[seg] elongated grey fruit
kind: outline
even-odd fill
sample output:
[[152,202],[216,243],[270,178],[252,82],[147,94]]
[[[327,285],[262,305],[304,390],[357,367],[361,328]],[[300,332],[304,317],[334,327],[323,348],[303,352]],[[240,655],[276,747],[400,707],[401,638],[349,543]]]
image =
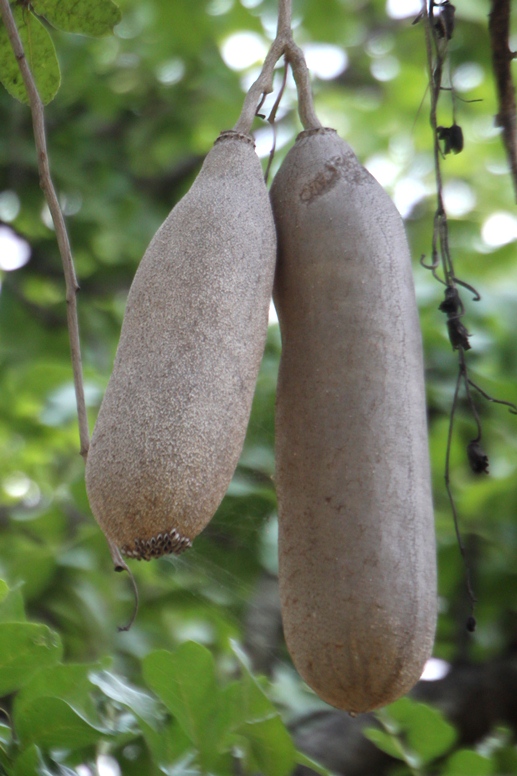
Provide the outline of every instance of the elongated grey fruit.
[[406,693],[418,680],[432,649],[436,617],[435,543],[430,478],[421,338],[408,247],[401,218],[385,191],[360,164],[348,145],[331,129],[302,131],[275,178],[271,192],[279,249],[274,295],[282,334],[282,352],[277,393],[276,436],[276,483],[279,505],[279,578],[286,645],[300,674],[322,699],[335,706],[358,714],[381,706]]
[[220,135],[189,192],[176,206],[155,235],[142,259],[130,291],[113,371],[101,406],[88,455],[86,474],[87,490],[92,510],[106,535],[126,556],[145,559],[185,549],[211,519],[223,497],[237,464],[246,432],[257,375],[265,343],[276,253],[276,240],[270,202],[252,138],[229,131]]

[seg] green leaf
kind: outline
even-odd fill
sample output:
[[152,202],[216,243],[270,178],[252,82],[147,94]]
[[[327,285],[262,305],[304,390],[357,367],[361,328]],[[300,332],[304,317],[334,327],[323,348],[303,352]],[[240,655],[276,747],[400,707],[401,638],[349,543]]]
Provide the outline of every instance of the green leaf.
[[[61,81],[60,71],[53,42],[43,24],[27,9],[15,4],[11,8],[22,42],[26,58],[33,76],[41,99],[44,104],[49,103],[57,92]],[[4,25],[0,25],[0,80],[9,93],[22,103],[28,104],[29,100],[18,64],[14,54]]]
[[216,682],[214,661],[212,655],[205,647],[193,642],[185,642],[173,653],[162,650],[151,653],[143,660],[143,672],[145,680],[149,686],[158,696],[173,715],[198,751],[202,762],[207,765],[217,753],[217,748],[219,741],[217,720],[219,709],[219,689]]
[[500,774],[517,774],[517,752],[513,745],[506,745],[495,750],[492,755],[495,766],[495,773]]
[[404,698],[388,706],[382,711],[392,719],[395,720],[403,731],[409,749],[417,755],[422,763],[427,763],[446,753],[453,745],[457,737],[456,731],[452,725],[446,721],[438,710],[422,703],[416,703],[408,698]]
[[134,687],[126,680],[107,671],[92,671],[89,675],[90,681],[100,689],[105,695],[132,710],[136,716],[146,721],[151,727],[156,728],[158,723],[163,716],[160,706],[152,696],[139,689]]
[[0,602],[0,623],[7,622],[25,622],[26,620],[23,597],[21,592],[20,585],[9,590],[7,596]]
[[25,776],[29,774],[48,774],[47,770],[42,771],[41,767],[43,763],[40,752],[37,746],[33,745],[29,747],[16,759],[14,767],[14,776]]
[[12,731],[10,726],[2,723],[0,723],[0,745],[8,746],[12,740]]
[[16,697],[13,712],[13,716],[16,726],[18,720],[24,716],[27,707],[40,697],[55,697],[68,703],[75,711],[93,724],[101,723],[91,696],[92,686],[89,677],[91,670],[100,668],[98,664],[58,664],[38,672],[23,688]]
[[253,758],[257,765],[260,772],[267,776],[288,776],[292,773],[295,761],[295,750],[292,740],[279,715],[258,722],[245,724],[242,729],[242,733],[249,741]]
[[318,763],[310,757],[298,750],[297,750],[295,754],[295,758],[296,764],[306,767],[313,771],[321,776],[332,776],[331,772],[326,768]]
[[363,734],[380,750],[391,756],[404,761],[406,759],[396,738],[385,731],[374,728],[368,728],[363,730]]
[[11,759],[13,748],[13,732],[11,724],[0,723],[0,773],[11,773],[12,760]]
[[121,13],[119,7],[110,0],[33,0],[32,5],[37,14],[46,18],[53,26],[64,31],[96,37],[100,37],[111,33],[114,26],[121,21]]
[[488,776],[493,773],[493,769],[491,760],[484,756],[472,750],[460,749],[453,754],[446,762],[441,772],[443,776],[465,776],[466,773],[469,776]]
[[9,588],[6,582],[2,579],[0,579],[0,604],[2,604],[8,595],[9,591]]
[[287,776],[292,772],[295,761],[295,749],[291,737],[274,705],[266,695],[249,669],[246,658],[236,643],[232,643],[233,649],[240,663],[242,676],[241,683],[242,691],[241,700],[240,717],[242,721],[237,730],[250,744],[250,753],[259,770],[267,776]]
[[62,646],[58,635],[45,625],[32,623],[3,623],[0,629],[0,697],[18,689],[28,682],[35,673],[44,668],[58,662],[62,655]]
[[155,762],[161,767],[170,771],[171,768],[186,758],[193,760],[196,756],[192,749],[192,745],[190,739],[179,725],[176,720],[170,720],[157,731],[154,726],[148,724],[142,719],[140,725],[145,740]]
[[56,697],[39,697],[30,702],[24,704],[23,713],[16,716],[16,730],[23,747],[34,743],[44,748],[53,748],[74,749],[97,743],[102,736],[110,735],[110,731],[104,727],[93,725],[86,719],[75,711],[70,704]]
[[[55,776],[56,771],[50,770],[46,763],[38,746],[33,744],[25,749],[22,753],[16,760],[14,766],[13,776],[50,776]],[[60,764],[59,769],[60,776],[74,776],[78,772]]]

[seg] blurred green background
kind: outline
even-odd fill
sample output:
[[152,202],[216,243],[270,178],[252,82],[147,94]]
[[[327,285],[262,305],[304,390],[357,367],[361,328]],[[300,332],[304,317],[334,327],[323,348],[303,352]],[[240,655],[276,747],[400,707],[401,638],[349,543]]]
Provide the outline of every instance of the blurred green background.
[[[305,688],[292,667],[282,641],[276,590],[276,505],[273,485],[274,397],[281,338],[273,315],[242,460],[226,497],[209,527],[185,556],[132,565],[140,593],[138,618],[129,633],[116,632],[132,611],[132,591],[125,575],[114,575],[106,543],[88,508],[79,446],[67,335],[64,285],[58,248],[39,184],[29,110],[0,90],[0,545],[0,574],[10,589],[0,590],[0,713],[0,773],[155,774],[230,773],[288,775],[300,761],[277,713],[291,729],[297,746],[339,773],[517,773],[517,659],[517,417],[475,395],[490,463],[490,476],[471,473],[464,449],[477,432],[462,395],[453,438],[451,478],[478,599],[476,633],[466,633],[467,602],[464,573],[444,484],[444,464],[449,415],[457,372],[457,355],[451,349],[440,304],[444,290],[419,263],[420,255],[430,256],[435,192],[423,24],[412,25],[419,3],[357,0],[293,0],[295,37],[305,50],[313,76],[316,111],[324,125],[335,127],[389,192],[407,222],[424,339],[439,566],[440,617],[434,654],[435,681],[420,682],[415,698],[430,702],[450,719],[455,734],[436,711],[411,732],[422,706],[397,707],[390,716],[353,720],[329,709]],[[272,0],[121,0],[122,19],[112,35],[97,39],[51,30],[62,74],[61,88],[46,110],[51,167],[67,219],[81,291],[78,298],[86,394],[92,427],[110,373],[130,282],[151,236],[189,186],[219,131],[232,127],[274,34],[277,4]],[[465,133],[465,151],[442,160],[445,204],[449,217],[451,251],[458,276],[478,289],[481,302],[463,293],[472,348],[466,356],[472,378],[491,395],[517,403],[517,213],[499,130],[487,28],[488,1],[458,2],[456,28],[444,83],[454,85],[456,118]],[[172,699],[163,697],[162,672],[182,677],[198,670],[218,677],[217,709],[205,716],[214,685],[190,690],[204,743],[200,743]],[[289,81],[278,118],[274,172],[299,130],[294,89]],[[273,136],[268,123],[256,118],[257,150],[266,162]],[[454,119],[451,92],[442,92],[438,123],[449,127]],[[369,744],[360,731],[371,724],[387,737]],[[418,749],[435,728],[437,745],[425,754]],[[240,647],[245,647],[253,674],[249,674]],[[276,720],[270,731],[263,719]]]

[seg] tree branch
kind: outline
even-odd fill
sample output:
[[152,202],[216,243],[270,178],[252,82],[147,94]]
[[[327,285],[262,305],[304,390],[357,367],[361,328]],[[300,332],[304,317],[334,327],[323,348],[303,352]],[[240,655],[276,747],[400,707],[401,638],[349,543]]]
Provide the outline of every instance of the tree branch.
[[53,220],[59,249],[63,265],[66,287],[67,319],[79,424],[80,446],[80,454],[86,459],[89,446],[89,434],[84,392],[77,311],[76,294],[79,288],[76,277],[67,230],[50,171],[47,149],[44,119],[44,108],[25,55],[22,42],[8,0],[0,0],[0,12],[27,91],[31,112],[41,186]]
[[262,97],[273,91],[273,81],[275,65],[284,54],[291,67],[295,79],[298,95],[299,116],[305,130],[322,127],[314,111],[308,71],[303,52],[293,41],[291,26],[292,0],[279,0],[277,35],[265,59],[260,75],[250,88],[246,96],[241,114],[238,121],[234,127],[234,131],[245,134],[249,134],[257,109]]
[[510,25],[510,17],[511,11],[510,0],[491,0],[491,11],[489,15],[489,31],[492,54],[492,65],[497,87],[499,106],[499,110],[496,120],[498,125],[502,127],[503,143],[505,147],[511,172],[516,199],[517,199],[517,129],[515,91],[511,70],[511,63],[515,56],[509,47]]

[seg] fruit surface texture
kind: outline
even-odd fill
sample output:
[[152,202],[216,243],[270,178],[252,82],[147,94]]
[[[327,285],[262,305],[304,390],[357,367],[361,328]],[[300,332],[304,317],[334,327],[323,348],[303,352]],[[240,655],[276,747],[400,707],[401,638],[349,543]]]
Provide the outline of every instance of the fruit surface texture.
[[276,176],[271,191],[279,248],[274,294],[283,341],[277,395],[276,434],[276,484],[279,506],[279,570],[282,613],[286,643],[299,673],[321,698],[337,707],[359,714],[386,704],[407,692],[419,678],[432,649],[436,618],[436,565],[421,337],[408,246],[400,214],[378,182],[362,167],[348,145],[331,129],[302,131]]
[[152,240],[140,264],[130,290],[113,371],[101,406],[88,455],[86,474],[87,489],[92,511],[108,538],[128,557],[146,558],[184,550],[212,518],[229,485],[243,445],[259,366],[265,343],[276,253],[276,238],[270,203],[252,138],[229,131],[219,136],[189,192],[174,208]]

